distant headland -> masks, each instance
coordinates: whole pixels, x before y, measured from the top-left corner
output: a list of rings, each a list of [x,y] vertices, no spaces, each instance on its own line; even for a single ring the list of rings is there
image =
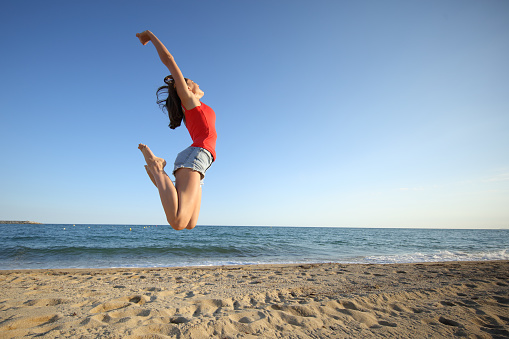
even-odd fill
[[[0,224],[42,224],[42,223],[30,221],[6,221],[0,220]]]

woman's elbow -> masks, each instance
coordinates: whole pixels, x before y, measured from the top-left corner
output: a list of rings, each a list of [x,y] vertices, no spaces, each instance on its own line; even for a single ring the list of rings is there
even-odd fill
[[[165,66],[169,68],[175,63],[174,59],[172,55],[168,53],[161,56],[161,60]]]

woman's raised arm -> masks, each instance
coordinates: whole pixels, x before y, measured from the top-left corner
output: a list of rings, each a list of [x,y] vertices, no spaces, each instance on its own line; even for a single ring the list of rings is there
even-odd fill
[[[183,75],[171,54],[160,40],[150,31],[148,30],[136,34],[142,44],[145,45],[151,40],[163,64],[167,67],[174,79],[177,92],[185,107],[197,106],[200,105],[199,101],[189,89]]]

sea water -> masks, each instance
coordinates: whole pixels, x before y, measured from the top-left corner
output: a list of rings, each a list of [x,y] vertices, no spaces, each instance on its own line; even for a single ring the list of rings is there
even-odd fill
[[[509,230],[437,229],[398,229],[310,227],[204,226],[199,226],[192,230],[175,231],[167,225],[73,225],[51,224],[39,225],[19,224],[0,224],[0,269],[90,268],[195,266],[334,262],[339,263],[398,263],[479,260],[509,260]]]

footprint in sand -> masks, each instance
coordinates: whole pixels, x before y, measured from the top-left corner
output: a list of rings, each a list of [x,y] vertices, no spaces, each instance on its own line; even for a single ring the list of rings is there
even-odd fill
[[[403,305],[398,303],[393,303],[395,304],[391,304],[390,307],[391,309],[397,312],[408,313],[412,313],[413,311],[409,308]]]
[[[107,312],[113,310],[124,308],[133,304],[143,305],[146,301],[145,296],[135,295],[133,296],[128,296],[109,301],[101,304],[97,306],[90,310],[90,313],[96,313]]]
[[[106,324],[111,322],[112,318],[107,314],[97,314],[99,315],[92,316],[91,319],[95,320],[102,323],[106,323]]]
[[[328,303],[327,307],[328,309],[327,313],[333,316],[333,318],[338,319],[337,316],[334,316],[334,313],[338,313],[343,315],[341,318],[349,317],[358,322],[368,327],[373,329],[380,328],[383,326],[392,327],[398,327],[397,323],[385,320],[378,320],[374,313],[360,307],[356,302],[352,301],[342,301],[338,303],[334,302]],[[409,312],[419,313],[417,312],[403,305],[394,303],[390,305],[391,309],[398,312]]]
[[[232,321],[242,323],[249,324],[266,318],[265,314],[261,312],[240,312],[242,313],[233,314],[229,316],[229,317]]]
[[[176,317],[171,317],[169,318],[169,322],[175,324],[181,324],[186,323],[192,320],[183,316],[174,316]]]
[[[23,329],[46,325],[56,322],[61,316],[54,314],[52,315],[43,316],[37,317],[31,317],[21,318],[14,321],[0,328],[0,332],[10,330]]]
[[[461,326],[461,324],[453,320],[449,319],[446,318],[441,316],[438,320],[441,323],[448,326],[459,327]]]
[[[24,305],[31,306],[44,306],[42,307],[49,306],[53,306],[69,302],[69,300],[65,299],[38,299],[34,300],[30,300],[25,302]]]
[[[233,309],[233,302],[221,299],[206,299],[204,300],[198,300],[193,303],[196,307],[195,312],[194,310],[193,316],[209,315],[218,314],[224,308]]]

